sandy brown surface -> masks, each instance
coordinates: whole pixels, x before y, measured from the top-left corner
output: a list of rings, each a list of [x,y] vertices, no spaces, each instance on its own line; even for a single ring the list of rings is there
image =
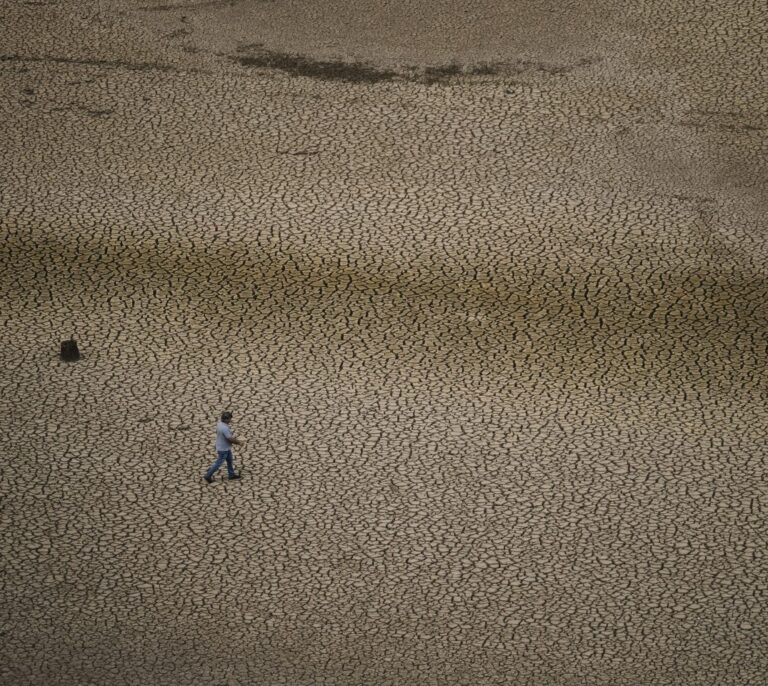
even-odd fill
[[[766,525],[768,286],[766,226],[766,7],[756,2],[453,3],[253,2],[6,2],[0,4],[0,321],[0,426],[6,449],[1,469],[0,684],[523,686],[763,686],[768,672]],[[242,482],[201,480],[213,456],[212,424],[224,408],[247,443],[235,453]],[[58,361],[59,341],[74,334],[85,357],[73,365]]]

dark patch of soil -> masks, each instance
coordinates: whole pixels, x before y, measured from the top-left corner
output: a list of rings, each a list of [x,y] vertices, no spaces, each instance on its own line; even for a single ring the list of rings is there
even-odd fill
[[[550,75],[564,75],[578,68],[599,62],[601,58],[584,58],[573,64],[554,64],[529,60],[518,60],[512,63],[483,62],[464,66],[454,62],[443,65],[427,66],[423,68],[412,66],[403,66],[397,71],[358,62],[328,61],[316,60],[306,56],[273,51],[263,48],[260,42],[239,47],[238,54],[230,58],[244,66],[268,69],[277,69],[293,76],[301,76],[323,80],[334,80],[361,83],[374,83],[398,79],[428,85],[447,82],[458,76],[473,76],[518,75],[526,73],[542,73]]]
[[[329,81],[333,80],[356,83],[375,83],[383,81],[388,81],[398,78],[398,73],[385,69],[380,69],[360,63],[350,63],[338,61],[320,61],[293,54],[289,54],[264,50],[260,50],[255,54],[239,56],[231,58],[244,66],[262,68],[277,69],[293,76],[301,76]]]
[[[474,75],[496,75],[502,72],[502,65],[495,63],[481,63],[470,67],[470,73]]]
[[[458,75],[462,73],[461,65],[456,64],[445,65],[432,67],[426,67],[422,73],[420,80],[426,84],[430,84],[442,82],[450,78]]]
[[[158,5],[150,5],[138,7],[137,10],[147,12],[164,12],[180,10],[190,10],[212,8],[232,7],[242,0],[209,0],[195,3],[177,3]]]

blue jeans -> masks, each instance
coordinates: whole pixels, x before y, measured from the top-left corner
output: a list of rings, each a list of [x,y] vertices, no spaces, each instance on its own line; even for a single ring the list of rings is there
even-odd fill
[[[206,474],[206,478],[211,478],[220,468],[225,461],[227,466],[228,476],[231,479],[235,474],[233,463],[233,457],[231,449],[226,451],[217,451],[217,459],[209,469]]]

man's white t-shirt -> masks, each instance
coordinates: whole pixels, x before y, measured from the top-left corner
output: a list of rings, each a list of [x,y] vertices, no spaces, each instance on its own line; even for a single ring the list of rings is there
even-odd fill
[[[231,446],[230,440],[233,436],[233,432],[225,422],[219,421],[217,425],[216,436],[216,451],[226,451],[231,450],[232,444]]]

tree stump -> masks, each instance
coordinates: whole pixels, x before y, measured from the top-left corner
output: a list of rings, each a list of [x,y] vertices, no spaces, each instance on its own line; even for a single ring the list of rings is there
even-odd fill
[[[76,341],[72,338],[61,342],[61,347],[60,356],[63,361],[68,362],[78,361],[80,358],[80,353]]]

